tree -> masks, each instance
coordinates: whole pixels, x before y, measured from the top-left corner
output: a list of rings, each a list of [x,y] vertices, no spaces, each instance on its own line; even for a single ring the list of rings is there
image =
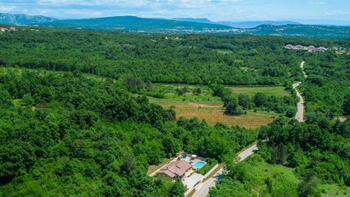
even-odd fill
[[[309,176],[311,177],[307,177],[304,181],[299,184],[298,189],[298,195],[301,197],[321,197],[321,193],[318,188],[319,182],[318,178],[315,176]]]
[[[225,104],[225,108],[226,106],[225,113],[225,114],[230,115],[239,115],[243,114],[243,112],[242,107],[238,105],[238,102],[236,98],[232,98],[226,103]]]
[[[345,95],[343,107],[344,115],[350,115],[350,95],[347,95],[346,97]]]
[[[238,104],[244,108],[242,109],[250,109],[251,105],[249,96],[244,94],[239,94],[238,100]]]
[[[181,179],[177,178],[174,184],[171,188],[169,192],[169,196],[172,197],[183,197],[186,190],[182,182],[181,183]]]
[[[34,105],[35,101],[34,100],[30,94],[27,94],[23,96],[22,100],[22,104],[26,106],[30,106]]]
[[[176,155],[177,152],[180,151],[180,147],[177,141],[173,138],[167,136],[167,137],[164,138],[162,142],[164,149],[164,150],[167,155],[167,157],[171,157],[175,155]]]
[[[176,94],[180,96],[181,96],[185,95],[188,91],[188,88],[186,87],[182,87],[184,88],[177,88],[176,90]]]
[[[146,80],[145,89],[148,91],[152,91],[153,90],[153,86],[152,82],[148,80],[147,82]]]
[[[295,116],[296,112],[295,106],[294,108],[290,107],[288,108],[287,109],[285,113],[287,117],[291,118]]]
[[[130,89],[128,90],[135,91],[145,88],[145,84],[143,80],[137,78],[131,77],[126,77],[124,80],[124,84]]]
[[[0,89],[0,105],[11,105],[11,97],[8,91],[4,89]]]
[[[193,91],[193,95],[196,95],[197,96],[201,94],[201,88],[195,88]]]
[[[265,94],[261,93],[257,93],[254,97],[253,102],[254,100],[255,105],[258,107],[260,107],[266,104],[267,100],[267,98]]]

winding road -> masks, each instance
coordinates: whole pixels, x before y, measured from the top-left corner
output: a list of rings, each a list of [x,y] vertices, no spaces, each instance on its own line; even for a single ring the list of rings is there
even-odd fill
[[[297,82],[293,84],[293,88],[296,92],[298,99],[299,97],[299,102],[297,104],[297,111],[295,117],[295,119],[299,122],[304,122],[304,113],[305,109],[304,104],[304,99],[301,94],[297,88],[301,85],[302,82]],[[308,76],[304,70],[304,66],[305,62],[303,60],[300,65],[300,67],[304,76],[305,80]]]
[[[223,167],[220,167],[220,168],[215,175],[206,180],[206,181],[199,184],[194,188],[195,192],[187,196],[198,197],[205,197],[209,195],[209,191],[211,187],[214,187],[218,179],[223,173]],[[301,94],[297,88],[303,83],[301,82],[297,82],[292,85],[294,90],[295,90],[298,98],[299,98],[299,102],[297,104],[297,111],[295,117],[295,119],[299,122],[304,122],[304,100]],[[258,149],[257,144],[253,144],[244,150],[239,153],[238,154],[239,159],[238,163],[244,160],[255,153]],[[300,65],[303,74],[305,79],[309,76],[304,72],[304,66],[305,62],[303,60]]]

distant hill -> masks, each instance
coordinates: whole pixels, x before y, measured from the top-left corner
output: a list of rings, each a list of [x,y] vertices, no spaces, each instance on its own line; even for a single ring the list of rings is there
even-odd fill
[[[284,36],[305,37],[332,38],[350,38],[350,26],[337,26],[315,25],[304,25],[291,21],[258,21],[236,22],[213,22],[205,18],[183,18],[167,19],[143,18],[132,16],[122,16],[86,19],[80,19],[60,20],[53,18],[42,16],[16,15],[7,14],[0,14],[0,24],[23,25],[35,25],[44,27],[61,28],[82,29],[100,31],[115,31],[134,32],[157,33],[211,33],[234,34],[270,35]]]
[[[171,20],[183,21],[192,22],[203,23],[214,24],[218,24],[218,23],[208,20],[210,19],[204,18],[174,18]]]
[[[22,14],[12,14],[0,13],[0,24],[22,25],[31,25],[41,23],[53,22],[54,21],[58,19],[42,16],[34,16]]]
[[[286,25],[298,25],[302,24],[297,22],[291,21],[241,21],[237,22],[227,21],[221,21],[219,22],[215,22],[218,24],[228,25],[229,26],[239,28],[253,28],[257,27],[261,25],[273,25],[277,26]]]
[[[330,38],[350,38],[350,26],[335,26],[313,25],[283,25],[279,26],[271,25],[262,25],[255,28],[251,28],[239,29],[233,33],[237,34],[241,34],[264,35],[273,35],[286,36],[303,37],[307,37]]]
[[[133,31],[162,32],[163,31],[167,32],[169,31],[173,32],[190,31],[203,31],[207,29],[227,29],[232,27],[218,24],[211,24],[194,22],[171,20],[165,19],[143,18],[132,16],[118,16],[116,17],[109,17],[99,18],[85,19],[59,20],[47,23],[43,23],[39,24],[41,26],[67,28],[88,29],[97,30],[114,31],[116,30]]]
[[[291,21],[235,21],[237,22],[231,21],[221,21],[215,22],[205,18],[174,18],[173,20],[183,21],[194,22],[204,23],[213,24],[217,24],[224,25],[237,28],[254,28],[261,25],[278,25],[276,26],[285,25],[296,24],[300,24],[302,23]]]

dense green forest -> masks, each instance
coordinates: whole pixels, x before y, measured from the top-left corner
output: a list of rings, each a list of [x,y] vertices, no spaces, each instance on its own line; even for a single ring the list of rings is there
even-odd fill
[[[324,53],[317,53],[297,52],[297,55],[305,61],[305,71],[308,77],[303,80],[302,73],[294,79],[302,81],[301,89],[306,105],[305,124],[282,117],[277,119],[272,123],[259,129],[259,151],[257,156],[246,162],[227,165],[228,174],[223,177],[216,188],[211,191],[211,196],[255,196],[314,196],[350,196],[350,159],[349,155],[350,147],[350,123],[349,119],[343,122],[338,120],[338,115],[349,115],[350,93],[350,58],[345,55],[335,55],[332,51]]]
[[[306,62],[305,69],[310,76],[301,87],[304,95],[309,119],[313,116],[318,116],[317,112],[324,114],[329,118],[333,118],[334,115],[345,114],[349,115],[349,106],[344,105],[349,102],[350,88],[350,60],[349,55],[335,55],[330,52],[328,53],[322,53],[310,55],[311,54],[304,54],[304,58]]]
[[[349,121],[341,122],[336,118],[350,115],[350,55],[336,55],[333,50],[321,53],[287,50],[282,47],[286,44],[297,44],[330,47],[337,46],[350,47],[350,40],[301,39],[268,36],[226,35],[169,35],[157,34],[149,35],[94,32],[23,27],[17,31],[0,34],[0,67],[0,156],[0,196],[182,196],[184,188],[179,181],[171,182],[160,177],[152,178],[146,175],[148,166],[159,163],[181,151],[192,153],[226,163],[228,172],[211,192],[211,196],[250,196],[256,193],[266,196],[318,196],[322,194],[321,184],[350,186]],[[209,86],[215,97],[220,97],[225,105],[225,113],[236,116],[254,108],[277,112],[282,116],[269,125],[256,130],[250,130],[237,127],[229,127],[219,123],[211,128],[205,121],[181,119],[175,120],[176,115],[174,111],[149,102],[146,96],[159,97],[163,96],[151,91],[154,82],[164,83],[203,84]],[[306,103],[306,123],[299,123],[292,119],[295,113],[295,98],[290,96],[283,97],[269,96],[260,93],[250,96],[242,94],[235,96],[225,85],[283,85],[288,92],[295,93],[291,88],[294,81],[303,81],[300,89]],[[260,151],[252,160],[238,164],[232,163],[235,153],[258,139]],[[248,169],[256,164],[275,171],[288,173],[288,177],[277,175],[264,179]],[[308,78],[304,79],[299,66],[302,60],[306,61],[305,68]],[[197,88],[192,94],[201,94]],[[183,90],[178,89],[176,94],[182,94]],[[262,188],[254,188],[262,182]],[[238,188],[236,193],[231,188]]]
[[[183,150],[221,161],[226,157],[230,156],[255,139],[256,132],[240,128],[218,125],[214,128],[195,119],[191,120],[182,119],[175,122],[168,122],[174,119],[174,112],[170,110],[164,110],[159,106],[149,103],[146,97],[134,97],[127,91],[122,82],[100,79],[92,79],[77,73],[61,73],[44,71],[6,70],[0,74],[1,87],[0,134],[1,147],[0,152],[0,196],[66,196],[70,195],[93,196],[168,196],[173,193],[173,183],[159,179],[154,179],[146,176],[147,168],[149,164],[157,164],[167,157],[173,156],[178,152]]]
[[[17,66],[29,68],[43,68],[51,70],[70,71],[78,70],[84,73],[90,73],[118,79],[124,76],[131,76],[154,82],[181,83],[204,84],[213,83],[247,85],[266,85],[283,84],[299,72],[298,65],[301,59],[294,55],[295,52],[282,49],[286,43],[296,43],[333,46],[338,46],[344,43],[330,40],[319,41],[315,40],[289,39],[277,37],[243,36],[186,35],[148,35],[132,34],[102,33],[79,31],[44,29],[33,31],[25,28],[25,31],[18,31],[0,35],[0,43],[2,47],[0,51],[0,64],[7,66]]]
[[[263,140],[259,145],[258,157],[252,159],[246,162],[228,165],[229,173],[223,177],[218,186],[211,191],[211,196],[247,196],[259,194],[259,196],[321,196],[325,195],[327,191],[322,189],[325,184],[339,185],[349,187],[350,183],[350,120],[343,122],[335,121],[330,121],[325,118],[320,118],[316,121],[308,121],[305,123],[299,123],[294,120],[289,120],[285,118],[281,118],[276,120],[268,126],[260,129],[259,139]],[[344,195],[339,191],[338,195]],[[265,160],[269,164],[262,162]],[[343,196],[349,195],[349,192]]]

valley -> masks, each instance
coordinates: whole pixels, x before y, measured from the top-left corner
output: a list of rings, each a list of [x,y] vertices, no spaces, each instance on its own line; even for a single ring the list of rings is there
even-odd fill
[[[336,34],[337,39],[324,39],[313,32],[308,38],[264,35],[202,34],[171,32],[153,33],[154,25],[169,28],[164,21],[145,21],[140,18],[132,18],[151,29],[151,33],[114,32],[102,30],[105,26],[114,27],[113,18],[95,19],[69,20],[73,23],[84,23],[84,28],[77,30],[75,25],[67,26],[64,21],[41,18],[45,25],[33,27],[16,26],[16,31],[6,32],[0,34],[0,152],[0,196],[155,196],[159,197],[198,196],[224,197],[259,196],[348,196],[350,184],[350,128],[350,74],[349,56],[345,53],[338,54],[333,51],[313,52],[306,50],[289,50],[284,46],[322,46],[326,48],[350,48],[349,39],[339,39],[345,35]],[[268,28],[271,35],[280,28],[311,28],[295,24],[291,25],[255,27],[254,33],[260,34],[256,29]],[[203,24],[185,23],[178,20],[175,25],[183,25],[187,28],[206,28]],[[337,31],[339,27],[331,27],[332,31]],[[135,30],[139,28],[130,23]]]

